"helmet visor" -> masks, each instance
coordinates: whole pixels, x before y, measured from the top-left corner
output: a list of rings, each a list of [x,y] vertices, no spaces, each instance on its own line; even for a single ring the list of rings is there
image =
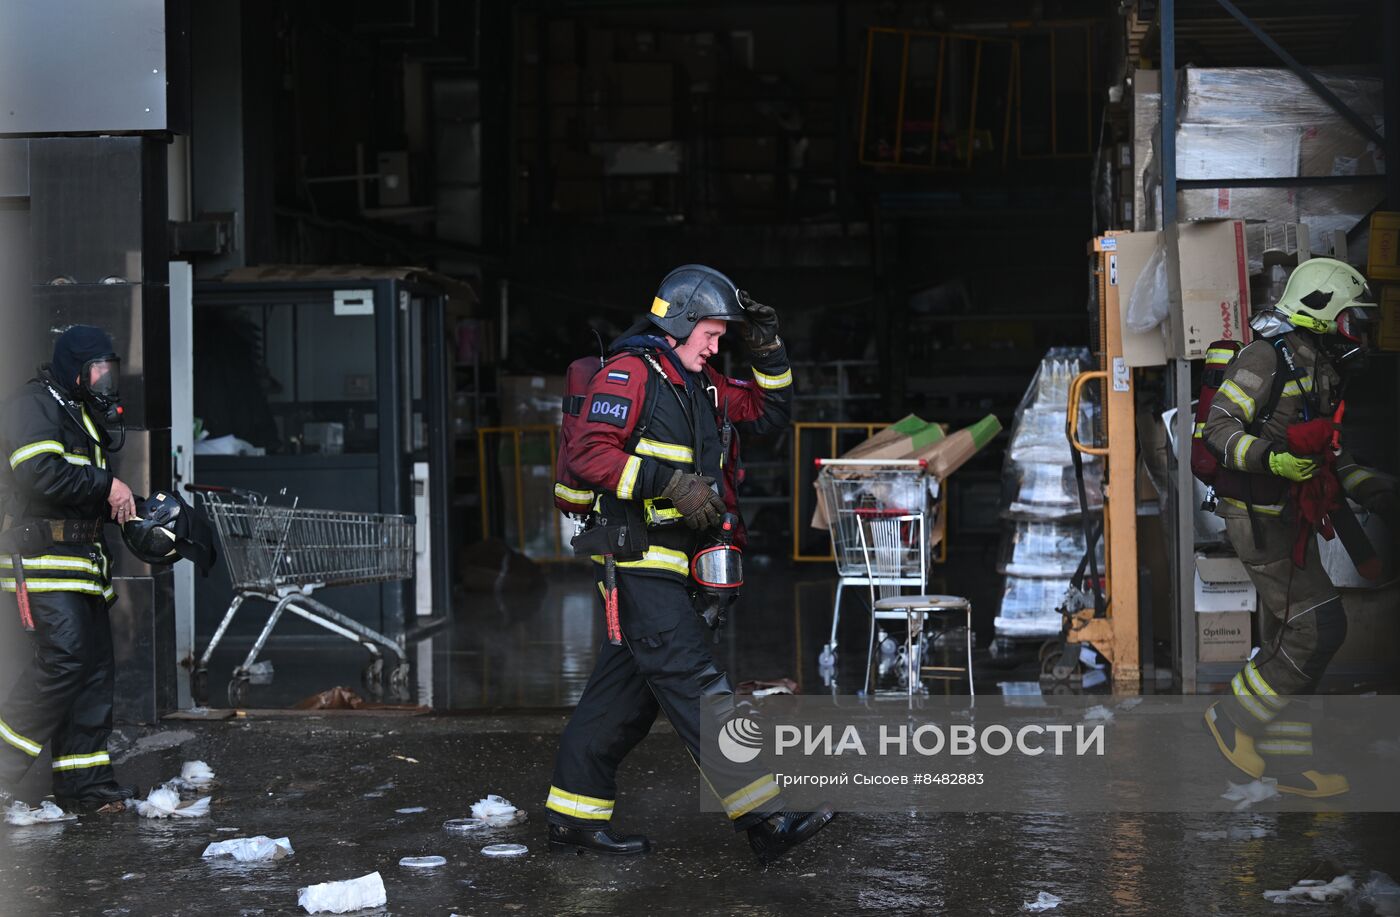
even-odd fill
[[[743,579],[741,553],[739,549],[731,545],[717,545],[698,552],[692,560],[692,575],[697,584],[712,589],[735,589],[742,585]]]
[[[106,399],[116,401],[119,395],[120,359],[113,357],[103,357],[86,362],[81,379],[84,387],[93,394]]]
[[[1368,309],[1351,307],[1344,310],[1338,314],[1336,321],[1338,335],[1363,347],[1369,347],[1372,341],[1375,323]]]

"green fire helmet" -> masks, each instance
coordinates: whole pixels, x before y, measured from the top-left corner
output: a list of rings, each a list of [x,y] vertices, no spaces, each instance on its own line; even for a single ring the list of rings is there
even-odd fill
[[[1286,315],[1293,326],[1322,335],[1339,334],[1339,324],[1346,310],[1375,308],[1364,276],[1353,267],[1339,260],[1320,257],[1304,261],[1290,275],[1281,298],[1274,308]]]

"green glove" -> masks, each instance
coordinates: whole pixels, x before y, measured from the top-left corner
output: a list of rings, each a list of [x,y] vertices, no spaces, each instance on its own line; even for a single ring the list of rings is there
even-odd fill
[[[1312,478],[1317,471],[1317,464],[1315,460],[1286,453],[1271,453],[1268,460],[1270,471],[1274,474],[1294,482],[1303,482]]]

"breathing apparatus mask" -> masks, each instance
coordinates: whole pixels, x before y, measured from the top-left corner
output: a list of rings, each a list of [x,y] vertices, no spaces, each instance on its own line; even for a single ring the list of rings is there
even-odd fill
[[[742,552],[733,542],[738,522],[737,515],[726,512],[721,518],[718,532],[713,543],[697,552],[691,560],[692,595],[696,610],[712,630],[716,630],[726,622],[729,609],[739,597],[739,590],[743,583]]]
[[[110,336],[103,329],[78,324],[65,330],[57,341],[49,371],[53,379],[69,397],[64,402],[76,401],[86,406],[92,419],[102,426],[110,442],[100,444],[110,452],[120,451],[125,442],[125,429],[119,389],[121,362],[114,349]],[[75,420],[82,429],[88,429],[78,415]],[[71,415],[78,412],[64,404]]]

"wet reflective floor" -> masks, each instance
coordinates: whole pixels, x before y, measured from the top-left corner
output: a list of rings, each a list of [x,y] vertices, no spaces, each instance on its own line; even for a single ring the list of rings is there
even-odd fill
[[[182,822],[155,822],[132,815],[86,817],[74,824],[0,830],[0,890],[6,915],[295,914],[298,887],[381,872],[389,904],[368,914],[461,914],[1013,914],[1044,890],[1062,899],[1055,915],[1279,914],[1263,897],[1265,889],[1284,888],[1323,858],[1362,875],[1374,869],[1400,875],[1393,815],[1286,814],[982,815],[843,815],[815,840],[764,871],[718,814],[699,812],[698,780],[670,730],[659,726],[622,765],[616,823],[621,830],[646,832],[659,849],[640,858],[619,859],[550,852],[544,841],[543,801],[562,716],[309,716],[171,725],[159,730],[121,730],[112,743],[121,776],[147,787],[178,772],[182,760],[202,758],[218,772],[211,817]],[[528,823],[472,839],[448,834],[440,825],[491,791],[528,809]],[[289,837],[296,854],[286,860],[244,865],[200,859],[208,842],[258,834]],[[495,842],[521,842],[530,852],[518,859],[488,859],[479,848]],[[427,871],[398,867],[401,856],[442,855],[447,865]],[[1341,904],[1308,912],[1342,914]]]

